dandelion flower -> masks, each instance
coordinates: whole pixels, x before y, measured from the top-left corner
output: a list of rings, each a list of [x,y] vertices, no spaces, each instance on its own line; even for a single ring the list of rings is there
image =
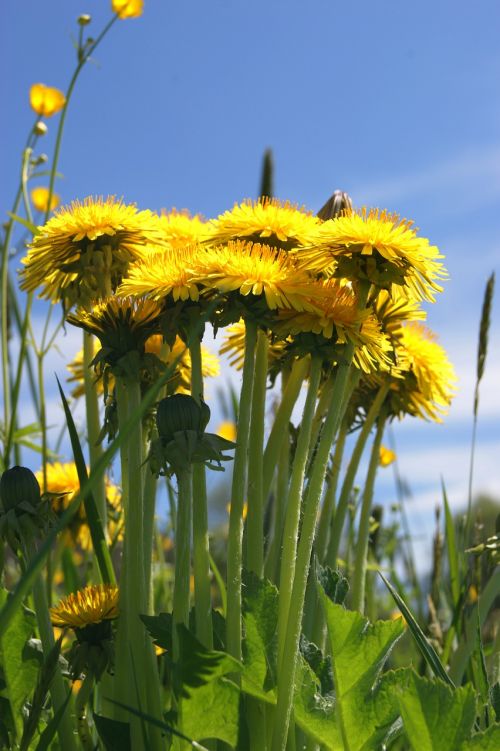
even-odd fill
[[[306,245],[311,244],[316,236],[317,229],[321,225],[321,221],[310,213],[290,203],[265,197],[255,201],[246,200],[240,204],[235,204],[232,210],[225,212],[212,222],[212,243],[223,243],[233,240],[244,239],[256,242],[265,242],[271,245],[286,249],[300,245]]]
[[[119,588],[112,585],[92,585],[71,594],[61,600],[57,606],[50,608],[52,624],[59,627],[69,627],[75,629],[83,629],[89,626],[117,618],[118,612]]]
[[[56,88],[47,86],[41,83],[36,83],[31,86],[30,91],[30,104],[33,110],[39,115],[43,117],[50,117],[57,113],[64,107],[66,101],[64,93]]]
[[[227,440],[234,442],[236,441],[237,433],[236,424],[232,421],[224,421],[220,423],[216,430],[216,434],[219,435]]]
[[[117,14],[120,19],[135,18],[142,15],[144,7],[144,0],[112,0],[112,11]]]
[[[143,251],[145,247],[162,243],[158,217],[149,211],[138,211],[135,205],[127,205],[111,196],[106,199],[87,197],[83,203],[76,201],[69,206],[60,208],[55,214],[40,230],[29,247],[27,257],[22,260],[25,267],[21,273],[21,288],[32,291],[41,286],[41,296],[54,301],[63,300],[67,309],[74,304],[89,305],[91,301],[114,293],[129,263]]]
[[[188,245],[193,245],[206,240],[209,236],[209,224],[198,215],[191,216],[188,211],[178,211],[174,209],[170,212],[162,212],[160,216],[160,224],[166,244],[174,248],[182,248]]]
[[[45,187],[39,186],[31,190],[31,200],[36,210],[44,213],[49,209],[49,205],[48,201],[49,197],[49,189]],[[53,211],[59,205],[60,201],[59,195],[53,193],[50,202],[50,211]]]
[[[144,255],[131,266],[119,289],[120,294],[138,296],[144,296],[155,301],[161,301],[171,296],[174,301],[199,301],[199,284],[194,280],[199,272],[199,265],[200,249],[196,246],[190,246],[182,249],[168,249],[149,253]]]
[[[390,465],[396,460],[396,456],[395,452],[388,448],[382,445],[379,451],[379,462],[380,466],[385,467]]]

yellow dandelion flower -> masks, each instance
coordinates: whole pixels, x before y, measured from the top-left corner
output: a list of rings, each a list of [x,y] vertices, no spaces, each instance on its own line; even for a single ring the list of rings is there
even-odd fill
[[[220,355],[229,355],[229,364],[240,370],[243,368],[245,347],[245,324],[242,318],[239,321],[225,328],[225,336],[224,341],[219,351]],[[268,359],[270,366],[282,357],[286,344],[285,339],[270,340],[268,352]]]
[[[385,467],[390,465],[396,460],[396,456],[395,452],[388,448],[382,445],[379,451],[379,462],[380,466]]]
[[[236,441],[237,430],[236,429],[236,424],[232,421],[223,421],[217,428],[215,432],[219,435],[227,440],[234,442]]]
[[[297,269],[296,265],[287,252],[280,249],[257,243],[237,241],[227,245],[209,249],[200,261],[201,270],[199,280],[206,288],[216,289],[222,293],[238,292],[242,297],[255,296],[264,296],[268,308],[272,310],[283,307],[299,310],[308,310],[314,307],[310,299],[312,280],[308,273]]]
[[[125,295],[144,296],[155,301],[159,301],[171,296],[174,301],[198,301],[200,285],[195,279],[199,271],[198,266],[201,250],[196,246],[191,246],[180,249],[169,249],[147,253],[130,266],[128,272],[121,285],[119,292]]]
[[[61,207],[55,214],[40,230],[29,247],[28,253],[22,262],[25,267],[21,273],[21,288],[32,291],[41,286],[41,296],[54,301],[63,300],[67,309],[74,304],[88,305],[91,301],[114,293],[129,263],[148,246],[157,245],[163,242],[159,225],[159,218],[150,211],[138,211],[135,205],[127,205],[111,196],[106,199],[87,197],[83,203],[75,201],[68,207]]]
[[[144,0],[112,0],[112,11],[118,15],[120,19],[135,18],[142,15],[144,7]]]
[[[118,612],[119,588],[112,585],[92,585],[71,594],[61,600],[57,606],[50,608],[50,614],[53,625],[61,627],[69,627],[75,629],[82,629],[88,626],[117,618]]]
[[[318,228],[322,223],[319,219],[303,209],[286,201],[266,197],[255,201],[247,200],[234,206],[232,210],[225,212],[212,222],[212,243],[223,243],[233,240],[244,239],[259,242],[264,241],[271,245],[286,249],[300,245],[308,245],[313,242]]]
[[[375,301],[374,306],[375,312],[381,324],[384,331],[393,340],[398,340],[401,332],[401,326],[404,321],[424,321],[426,318],[426,312],[421,309],[419,301],[408,297],[400,291],[400,288],[396,287],[390,293],[385,290],[380,290]]]
[[[56,88],[47,86],[41,83],[36,83],[31,86],[30,91],[30,104],[33,110],[39,115],[43,117],[50,117],[57,113],[64,107],[66,100],[65,96],[62,91]]]
[[[32,189],[30,194],[32,203],[36,210],[45,213],[49,207],[48,201],[49,197],[49,189],[42,186],[40,186]],[[54,210],[60,204],[60,196],[54,193],[53,192],[50,203],[50,211]]]
[[[198,215],[191,216],[188,211],[178,211],[174,209],[170,212],[162,212],[160,216],[160,224],[166,244],[174,248],[182,248],[188,245],[194,245],[200,242],[206,241],[209,237],[209,233],[210,225]]]
[[[317,233],[317,237],[311,247],[294,251],[302,266],[326,276],[340,276],[354,280],[364,278],[381,287],[390,288],[393,284],[406,285],[416,299],[434,300],[434,292],[442,290],[438,282],[448,275],[439,259],[443,258],[436,247],[430,245],[428,239],[418,236],[412,222],[385,211],[363,208],[359,211],[346,209],[342,215],[323,223]]]

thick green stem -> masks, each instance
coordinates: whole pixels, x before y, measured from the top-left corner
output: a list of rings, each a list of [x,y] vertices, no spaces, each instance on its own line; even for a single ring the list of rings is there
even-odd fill
[[[263,483],[264,498],[268,496],[283,442],[283,436],[288,433],[288,427],[291,415],[301,389],[302,384],[307,374],[309,363],[308,358],[302,358],[294,362],[283,393],[266,446],[264,454]]]
[[[313,357],[311,364],[308,390],[303,412],[294,460],[287,501],[280,574],[278,626],[278,665],[282,666],[284,654],[288,620],[294,579],[302,495],[306,464],[309,451],[312,425],[321,374],[322,360],[318,357]]]
[[[364,613],[365,587],[371,509],[376,475],[380,459],[380,451],[386,420],[386,411],[383,406],[378,414],[377,429],[373,443],[366,480],[363,493],[357,541],[355,551],[355,556],[352,583],[351,609]]]
[[[42,577],[38,575],[35,580],[33,588],[33,598],[44,658],[48,656],[55,643],[54,635],[49,613],[45,587]],[[77,746],[70,715],[71,709],[71,701],[65,711],[58,728],[58,732],[61,748],[70,751],[77,751]],[[50,688],[51,696],[55,712],[64,705],[67,697],[67,692],[58,664]]]
[[[227,566],[227,619],[226,623],[227,641],[227,651],[237,659],[241,660],[241,632],[242,603],[241,599],[243,512],[246,488],[246,477],[250,419],[253,384],[255,352],[257,331],[256,324],[250,320],[246,321],[245,350],[238,418],[236,447],[234,459],[228,539]]]
[[[93,336],[87,332],[83,330],[83,367],[88,445],[91,472],[102,453],[102,446],[97,443],[100,431],[99,407],[97,390],[93,380],[93,374],[91,368],[91,363],[94,357]],[[106,502],[105,483],[104,479],[95,485],[93,493],[104,533],[107,529],[107,511]]]
[[[210,559],[208,525],[208,508],[205,465],[196,462],[193,466],[193,562],[196,634],[198,639],[208,648],[213,648],[212,606],[210,583]],[[198,332],[195,327],[190,337],[191,375],[191,394],[198,402],[203,396],[203,386],[201,344]]]
[[[249,444],[248,473],[248,487],[246,529],[246,565],[248,570],[256,573],[259,578],[263,576],[264,556],[264,514],[263,469],[264,429],[269,340],[268,334],[260,328],[257,337],[251,416]]]
[[[345,417],[341,425],[337,439],[334,453],[332,458],[329,476],[326,490],[320,516],[315,544],[315,551],[319,561],[323,562],[326,553],[328,541],[328,534],[330,527],[331,519],[334,513],[337,487],[349,425]]]
[[[342,486],[339,499],[332,523],[330,539],[326,556],[327,566],[336,567],[342,533],[351,493],[359,463],[369,435],[388,392],[389,387],[387,382],[381,385],[371,406],[361,429],[350,460]]]
[[[173,621],[174,625],[173,636],[173,651],[174,661],[179,658],[179,646],[175,624],[182,624],[188,628],[189,622],[190,595],[191,551],[192,498],[192,469],[188,468],[177,472],[178,494],[175,545],[175,572],[173,602]]]

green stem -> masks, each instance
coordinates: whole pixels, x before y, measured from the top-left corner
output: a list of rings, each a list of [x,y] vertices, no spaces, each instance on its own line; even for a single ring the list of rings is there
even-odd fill
[[[248,487],[246,529],[246,565],[248,570],[256,573],[259,578],[263,576],[264,556],[264,514],[263,469],[264,429],[269,340],[267,332],[259,328],[257,336],[251,415],[249,443],[248,474]]]
[[[155,516],[155,508],[157,484],[157,478],[146,464],[146,472],[144,480],[144,525],[143,529],[144,537],[144,561],[145,587],[148,600],[146,613],[153,614],[152,579],[152,565],[154,538]]]
[[[336,493],[349,425],[349,421],[344,418],[341,425],[335,447],[335,450],[332,458],[328,482],[318,524],[317,537],[315,543],[315,550],[319,561],[323,562],[327,550],[328,536],[331,521],[335,508]]]
[[[264,453],[263,482],[263,489],[264,497],[268,496],[283,442],[283,435],[288,433],[288,427],[291,415],[301,389],[302,384],[306,376],[309,363],[308,358],[303,358],[294,361],[280,404],[277,411]]]
[[[387,395],[389,387],[388,382],[384,382],[380,387],[371,405],[359,434],[357,441],[353,450],[342,486],[339,499],[332,523],[330,539],[326,556],[326,564],[332,568],[336,568],[341,538],[352,489],[359,464],[367,439]]]
[[[312,426],[321,373],[322,361],[320,357],[314,356],[311,362],[308,390],[303,412],[294,460],[287,501],[280,574],[278,625],[278,665],[283,665],[285,643],[292,591],[294,580],[302,494],[306,466],[309,450]]]
[[[241,599],[243,514],[246,486],[246,477],[249,434],[248,428],[250,420],[253,385],[255,351],[257,332],[256,324],[250,320],[246,320],[245,350],[237,429],[237,436],[233,470],[227,558],[227,619],[226,623],[227,639],[227,652],[241,661],[241,627],[242,605]]]
[[[77,721],[78,732],[83,749],[91,751],[94,747],[91,730],[90,731],[87,715],[87,705],[91,696],[94,685],[94,676],[89,672],[85,677],[78,693],[75,703],[75,713]]]
[[[182,624],[187,627],[189,626],[190,592],[191,550],[192,502],[193,498],[192,483],[192,469],[188,468],[177,472],[178,491],[175,548],[175,572],[173,602],[173,653],[174,661],[179,659],[179,646],[176,628],[176,624]]]
[[[364,613],[365,588],[370,521],[372,502],[376,475],[380,460],[380,451],[386,420],[387,411],[383,406],[379,413],[376,432],[372,447],[368,470],[363,493],[357,543],[356,543],[352,585],[351,609]]]
[[[44,657],[47,658],[55,643],[54,635],[47,602],[45,586],[42,578],[39,574],[34,581],[33,590],[33,599]],[[70,751],[77,751],[77,748],[70,715],[71,708],[68,704],[59,725],[58,732],[61,748]],[[58,664],[50,688],[51,696],[55,712],[65,704],[67,693]],[[29,554],[25,552],[25,558],[29,563]],[[30,550],[26,544],[26,551]]]
[[[83,330],[83,367],[87,429],[90,467],[91,472],[102,453],[102,447],[97,443],[100,431],[100,425],[98,395],[91,368],[91,364],[94,356],[93,336],[87,332]],[[104,478],[95,487],[93,493],[104,532],[107,530],[107,511],[106,502],[105,483]]]
[[[203,463],[195,463],[193,467],[193,561],[196,634],[198,639],[208,648],[213,648],[212,607],[210,581],[210,559],[208,525],[208,506],[206,480],[206,470]],[[198,402],[203,396],[203,387],[201,343],[198,331],[194,328],[189,339],[190,343],[189,347],[191,360],[191,394]]]

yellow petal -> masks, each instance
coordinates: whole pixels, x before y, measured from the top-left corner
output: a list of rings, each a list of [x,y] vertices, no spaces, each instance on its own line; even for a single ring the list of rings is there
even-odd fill
[[[42,212],[47,212],[48,206],[49,190],[45,187],[40,186],[32,189],[31,192],[31,200],[36,210]],[[60,203],[60,197],[53,192],[50,203],[50,211],[54,210]]]
[[[133,18],[141,16],[143,12],[144,0],[112,0],[112,11],[118,15],[120,19]]]
[[[52,87],[48,87],[41,83],[36,83],[31,86],[30,91],[30,105],[35,112],[41,116],[49,117],[57,113],[64,107],[66,100],[63,92],[56,88]]]

